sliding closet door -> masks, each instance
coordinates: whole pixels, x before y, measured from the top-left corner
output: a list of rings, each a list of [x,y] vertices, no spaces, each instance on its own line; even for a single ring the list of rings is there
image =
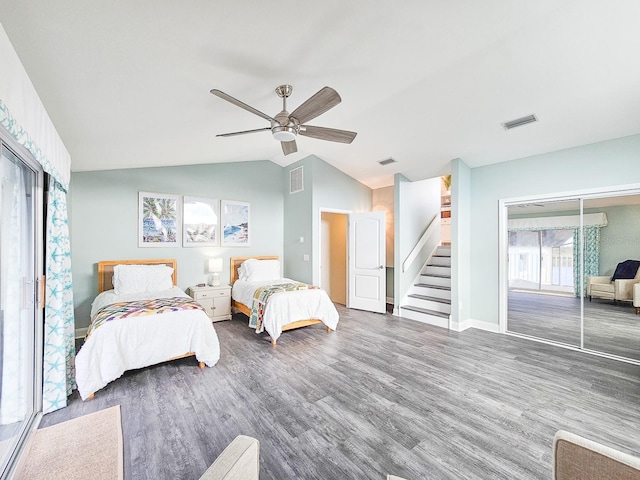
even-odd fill
[[[41,362],[36,358],[42,354],[39,328],[41,315],[37,306],[38,250],[40,234],[37,210],[41,204],[38,200],[41,191],[38,187],[41,174],[31,168],[2,144],[0,163],[0,351],[0,473],[4,476],[16,451],[27,434],[35,416],[40,409],[41,395]]]
[[[507,331],[576,346],[581,345],[581,310],[580,299],[575,290],[581,259],[577,252],[579,242],[580,204],[578,200],[532,203],[508,206],[508,283],[507,306]]]
[[[635,278],[627,278],[636,276],[635,266],[640,262],[640,195],[622,195],[584,199],[585,216],[590,213],[604,215],[605,220],[601,226],[585,228],[585,278],[592,277],[595,282],[602,284],[592,298],[586,297],[584,307],[584,348],[590,350],[636,360],[640,360],[640,315],[636,315],[633,303]],[[618,273],[624,278],[612,283],[611,278],[615,273],[617,264],[629,260],[633,262],[626,262],[629,267]],[[615,298],[606,298],[607,286]],[[636,303],[640,304],[640,298],[636,298]]]

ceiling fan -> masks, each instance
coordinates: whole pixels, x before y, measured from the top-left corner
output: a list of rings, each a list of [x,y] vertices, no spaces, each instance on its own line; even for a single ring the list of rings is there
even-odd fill
[[[341,102],[341,98],[337,92],[331,88],[326,86],[304,102],[291,113],[287,112],[286,101],[292,92],[292,85],[280,85],[275,90],[278,96],[282,99],[283,107],[281,112],[272,117],[256,109],[217,89],[212,89],[210,93],[269,121],[271,125],[263,128],[215,135],[219,137],[227,137],[265,131],[271,131],[274,138],[281,142],[282,148],[285,155],[297,152],[296,138],[298,134],[304,136],[341,143],[351,143],[356,136],[356,132],[309,125],[305,124]]]

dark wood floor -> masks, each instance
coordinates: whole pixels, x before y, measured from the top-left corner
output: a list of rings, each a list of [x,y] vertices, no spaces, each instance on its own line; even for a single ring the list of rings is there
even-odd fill
[[[96,399],[82,403],[74,392],[67,408],[44,416],[41,426],[46,426],[114,405],[121,404],[124,438],[126,479],[197,479],[230,441],[238,434],[254,435],[261,443],[261,479],[384,479],[389,472],[411,479],[550,479],[552,439],[557,429],[566,429],[633,454],[640,454],[640,367],[514,337],[470,329],[460,334],[387,315],[366,313],[339,307],[341,322],[336,332],[328,333],[319,325],[284,333],[272,349],[266,336],[255,335],[240,319],[216,324],[223,354],[217,366],[201,370],[188,358],[128,373],[96,394]]]
[[[508,330],[514,332],[542,338],[576,346],[580,346],[580,317],[581,313],[580,298],[573,296],[557,296],[515,291],[510,291],[508,298]],[[586,298],[584,304],[584,347],[588,349],[628,358],[640,361],[640,315],[636,315],[631,302],[627,302],[597,299],[590,301]]]

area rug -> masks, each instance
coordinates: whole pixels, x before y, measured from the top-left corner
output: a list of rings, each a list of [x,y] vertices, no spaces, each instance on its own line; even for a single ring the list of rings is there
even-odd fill
[[[31,440],[26,453],[25,461],[17,473],[17,480],[55,480],[59,479],[72,480],[123,480],[123,447],[120,405],[86,415],[48,427],[36,430]]]

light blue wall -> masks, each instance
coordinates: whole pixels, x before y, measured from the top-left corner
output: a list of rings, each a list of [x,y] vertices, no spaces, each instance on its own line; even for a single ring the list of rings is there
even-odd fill
[[[451,275],[452,288],[451,315],[451,329],[459,329],[458,323],[463,319],[469,319],[471,291],[470,275],[471,239],[470,223],[471,209],[470,188],[471,170],[461,159],[454,159],[451,166],[452,178],[451,192],[452,198],[452,228],[451,232],[452,244],[452,253],[451,260],[452,264]]]
[[[410,181],[400,174],[396,174],[394,182],[396,192],[394,210],[395,261],[394,276],[394,303],[397,307],[411,286],[428,257],[440,240],[439,232],[441,204],[441,177],[414,182]],[[404,261],[411,252],[433,220],[437,221],[437,231],[431,244],[427,244],[408,270],[403,273],[402,266]]]
[[[229,257],[234,256],[257,255],[283,255],[283,176],[281,167],[268,161],[249,162],[87,172],[72,173],[70,192],[70,228],[76,321],[76,328],[86,327],[89,322],[90,304],[97,292],[97,262],[101,260],[113,260],[159,258],[174,258],[178,260],[178,286],[184,289],[190,286],[207,280],[205,265],[209,257],[224,257],[224,270],[221,275],[221,282],[229,282]],[[174,194],[251,202],[251,247],[138,248],[138,191]]]
[[[283,191],[284,199],[284,276],[311,284],[312,276],[312,265],[311,261],[312,249],[312,235],[311,214],[313,206],[312,197],[312,179],[313,173],[312,164],[314,157],[308,157],[283,169],[284,187]],[[289,194],[290,171],[301,166],[303,167],[304,190],[293,194]],[[309,261],[303,261],[304,255],[309,255]],[[300,237],[304,238],[304,243],[299,242]]]
[[[350,212],[362,212],[371,210],[372,200],[372,192],[369,188],[317,157],[312,155],[285,168],[284,176],[285,180],[285,216],[284,220],[285,276],[309,283],[320,284],[320,268],[319,264],[320,252],[320,209],[329,209]],[[289,195],[289,171],[302,165],[304,169],[304,177],[305,191]],[[298,241],[301,235],[305,240],[303,244]],[[304,261],[304,255],[309,255],[309,261]]]
[[[599,274],[604,275],[612,275],[618,263],[628,259],[640,260],[640,205],[626,205],[601,208],[592,210],[585,208],[585,212],[603,212],[607,214],[608,225],[601,228]],[[586,206],[589,201],[584,201]]]
[[[470,319],[497,324],[499,287],[498,282],[498,200],[503,199],[605,188],[640,183],[640,134],[609,141],[471,169],[470,194],[470,230],[472,235],[470,243],[470,274],[471,292]]]
[[[312,262],[313,268],[312,283],[319,284],[320,280],[320,242],[321,220],[320,213],[322,209],[328,209],[344,211],[349,211],[355,213],[371,211],[373,193],[371,189],[315,156],[312,164],[313,170],[313,192],[312,223],[313,253]]]

